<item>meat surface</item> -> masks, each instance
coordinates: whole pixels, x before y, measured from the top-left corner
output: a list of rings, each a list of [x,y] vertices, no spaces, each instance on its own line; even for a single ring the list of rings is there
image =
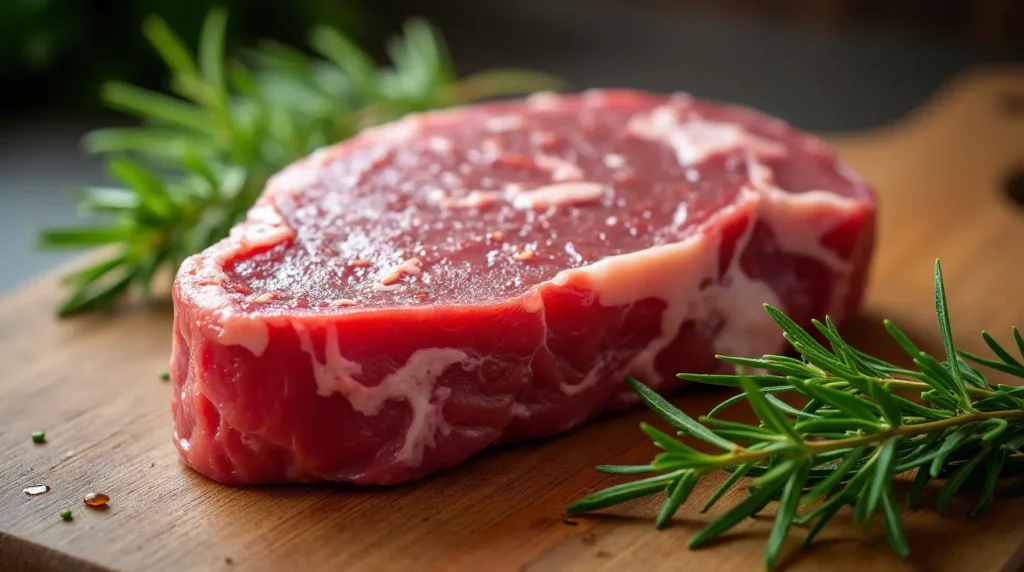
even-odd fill
[[[331,481],[370,484],[402,483],[454,465],[491,444],[554,435],[605,411],[637,402],[622,380],[629,374],[662,392],[678,388],[677,372],[717,372],[716,353],[755,356],[783,351],[783,339],[761,306],[770,302],[803,324],[826,313],[839,322],[856,310],[862,297],[875,235],[875,193],[818,139],[753,110],[676,96],[605,90],[572,95],[538,94],[523,100],[417,114],[316,152],[273,177],[258,202],[227,239],[185,261],[174,282],[175,322],[172,360],[174,440],[186,463],[211,479],[230,484]]]

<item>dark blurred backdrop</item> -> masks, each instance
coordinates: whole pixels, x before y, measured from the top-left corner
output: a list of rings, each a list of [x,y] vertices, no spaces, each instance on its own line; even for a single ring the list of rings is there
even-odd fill
[[[268,37],[300,46],[313,23],[333,24],[379,55],[384,41],[410,15],[424,15],[438,26],[448,39],[457,68],[464,73],[495,66],[525,66],[560,74],[576,89],[598,86],[627,86],[659,91],[686,90],[700,96],[741,102],[785,118],[801,128],[822,131],[861,129],[893,121],[920,103],[948,78],[974,65],[997,63],[1024,64],[1024,0],[432,0],[230,0],[218,3],[230,9],[230,44],[250,47],[257,38]],[[0,291],[7,290],[68,256],[34,251],[34,235],[42,225],[67,224],[75,219],[74,205],[62,193],[67,187],[105,182],[99,162],[81,155],[76,142],[84,131],[116,119],[98,108],[96,93],[101,81],[117,78],[160,88],[165,71],[139,33],[146,14],[158,13],[193,44],[203,17],[214,3],[196,0],[5,0],[0,21],[0,232],[6,248],[0,251]]]
[[[673,51],[684,47],[712,66],[755,40],[771,56],[774,43],[803,42],[804,54],[782,53],[793,60],[774,63],[800,68],[820,49],[847,37],[862,37],[860,48],[870,52],[871,37],[882,43],[882,52],[898,58],[901,47],[884,36],[907,36],[907,47],[928,38],[947,47],[933,59],[946,60],[958,50],[982,59],[1019,59],[1024,51],[1024,0],[544,0],[437,0],[430,2],[410,0],[318,0],[262,1],[226,0],[215,4],[229,8],[232,41],[239,46],[267,37],[301,46],[311,25],[324,22],[346,32],[367,47],[379,47],[409,14],[427,15],[453,39],[457,57],[464,65],[481,66],[512,59],[543,68],[548,58],[560,59],[581,50],[604,56],[610,47],[640,73],[665,74],[655,65]],[[160,14],[187,39],[196,38],[203,17],[214,2],[197,0],[7,0],[0,23],[0,95],[8,110],[57,106],[76,109],[95,107],[98,84],[113,78],[159,87],[164,70],[138,31],[145,15]],[[618,76],[614,63],[591,58],[586,67],[604,65],[608,81]]]

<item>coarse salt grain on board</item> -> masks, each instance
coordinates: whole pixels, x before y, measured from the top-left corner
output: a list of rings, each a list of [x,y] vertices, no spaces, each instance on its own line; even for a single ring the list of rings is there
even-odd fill
[[[680,386],[675,372],[717,372],[716,353],[751,355],[782,351],[783,341],[761,304],[771,302],[805,326],[813,317],[850,315],[860,304],[874,240],[875,202],[871,187],[839,162],[820,141],[749,109],[673,96],[611,90],[564,96],[546,93],[515,101],[418,114],[317,152],[276,175],[249,216],[228,238],[185,262],[175,281],[175,338],[171,369],[176,444],[188,465],[226,484],[336,481],[375,485],[408,481],[454,465],[491,444],[554,435],[605,411],[636,403],[622,380],[630,374],[663,392]]]

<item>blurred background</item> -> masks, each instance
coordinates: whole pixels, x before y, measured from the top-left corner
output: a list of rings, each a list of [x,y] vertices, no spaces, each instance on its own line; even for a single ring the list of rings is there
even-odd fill
[[[444,33],[460,74],[495,67],[527,67],[560,75],[575,89],[602,86],[625,86],[658,91],[687,91],[699,96],[744,103],[784,118],[800,128],[822,132],[864,129],[894,121],[920,103],[946,80],[965,69],[984,64],[1024,64],[1024,0],[432,0],[315,0],[269,1],[237,0],[217,3],[230,9],[229,46],[251,46],[259,38],[271,38],[299,47],[306,45],[306,33],[315,24],[333,25],[379,57],[385,41],[411,15],[425,16]],[[76,208],[66,192],[69,187],[106,184],[101,161],[82,153],[78,139],[89,129],[131,121],[102,108],[96,95],[102,82],[115,78],[159,89],[165,87],[166,70],[139,32],[144,16],[158,13],[193,46],[211,2],[191,0],[5,0],[0,25],[0,227],[5,246],[0,251],[0,293],[8,291],[68,258],[72,253],[38,253],[34,244],[39,228],[75,222]]]

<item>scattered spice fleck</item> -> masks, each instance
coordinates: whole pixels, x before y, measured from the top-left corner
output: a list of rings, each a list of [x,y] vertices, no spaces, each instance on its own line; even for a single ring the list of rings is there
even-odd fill
[[[534,252],[530,250],[518,250],[513,254],[513,258],[518,261],[525,261],[530,259],[534,257]]]
[[[608,552],[603,550],[600,550],[596,551],[595,556],[599,558],[606,558],[611,556],[612,555]]]
[[[524,155],[508,153],[504,153],[494,157],[492,163],[506,166],[514,168],[530,169],[536,167],[536,165],[533,159]]]
[[[45,493],[51,490],[49,486],[45,485],[33,485],[24,488],[23,491],[26,495],[33,496],[40,495]]]
[[[550,149],[558,144],[558,140],[556,136],[549,132],[540,131],[532,134],[531,138],[534,144],[541,148],[546,150]]]
[[[46,436],[44,431],[35,431],[31,433],[31,437],[33,442],[39,444],[46,442]]]
[[[169,381],[170,379],[170,374],[168,370],[163,370],[160,374],[160,379],[163,381]]]
[[[92,507],[105,507],[110,500],[108,495],[101,493],[90,492],[83,498],[85,505]]]
[[[395,268],[385,276],[379,279],[379,284],[385,287],[397,284],[403,275],[418,276],[423,272],[420,267],[423,263],[417,258],[410,258]]]
[[[155,467],[155,462],[151,462],[150,466],[151,468]]]
[[[616,172],[613,176],[614,181],[621,183],[631,183],[636,180],[635,172],[629,169],[624,169]]]
[[[538,155],[535,160],[536,163],[540,169],[550,172],[552,180],[556,182],[576,180],[583,178],[584,173],[580,167],[573,163],[559,157],[548,155]]]
[[[73,519],[73,515],[71,509],[65,508],[60,511],[59,515],[61,519],[65,521],[69,521]]]
[[[252,303],[257,304],[263,304],[272,301],[276,296],[276,292],[266,292],[261,294],[252,300]]]
[[[420,291],[415,294],[416,298],[420,300],[424,300],[428,298],[429,297],[429,293],[425,291]]]
[[[357,268],[363,268],[371,266],[371,262],[367,260],[363,259],[353,259],[349,261],[349,266]]]
[[[562,522],[567,525],[574,526],[579,525],[578,521],[568,518],[562,520]]]
[[[505,237],[503,231],[494,231],[489,233],[488,237],[492,240],[496,242],[502,242]]]
[[[229,565],[233,565],[234,564],[234,560],[230,557],[225,557],[224,562],[225,560],[225,564]]]

